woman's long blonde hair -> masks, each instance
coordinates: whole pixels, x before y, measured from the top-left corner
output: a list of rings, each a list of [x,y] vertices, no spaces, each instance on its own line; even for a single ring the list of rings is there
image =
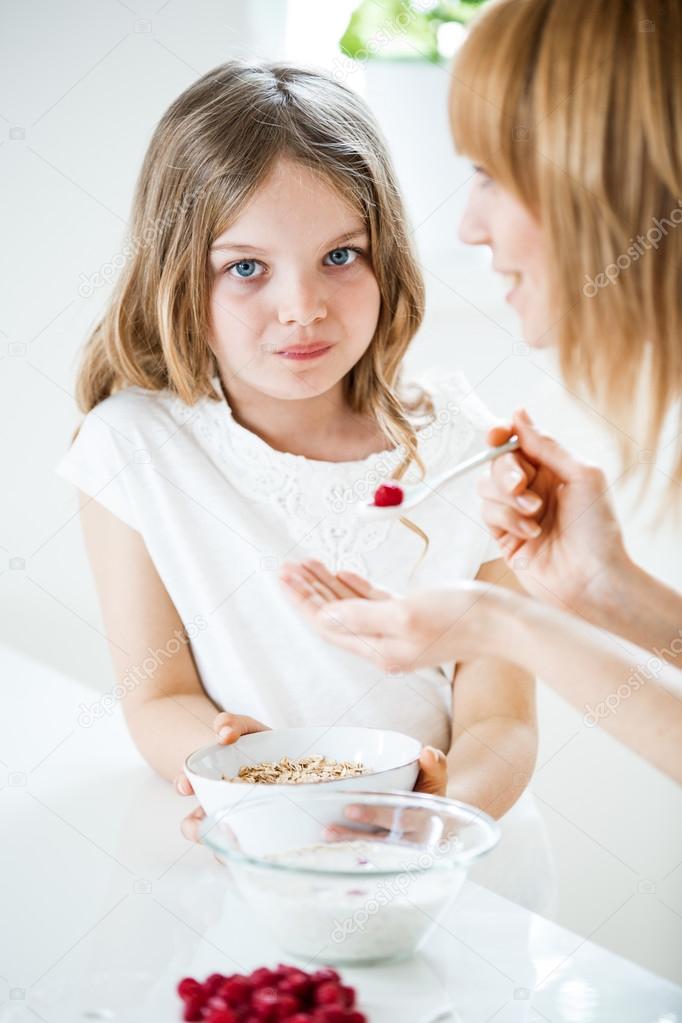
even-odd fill
[[[263,64],[232,60],[201,77],[174,101],[156,128],[144,160],[134,196],[130,235],[125,250],[129,255],[104,314],[88,340],[78,373],[76,398],[84,414],[113,393],[130,385],[152,390],[168,389],[191,406],[202,396],[221,401],[211,382],[218,368],[209,345],[209,288],[208,255],[212,242],[233,222],[282,156],[319,172],[360,214],[368,227],[372,262],[381,295],[379,321],[370,346],[345,379],[346,396],[352,411],[375,418],[385,435],[404,452],[400,475],[413,458],[420,466],[415,429],[405,410],[430,413],[428,399],[421,394],[411,405],[397,397],[403,355],[423,318],[423,283],[412,248],[405,211],[387,149],[369,109],[355,93],[321,73],[279,63]]]
[[[639,438],[638,445],[654,454],[661,449],[663,425],[682,397],[682,2],[676,0],[499,0],[482,11],[455,61],[451,94],[451,119],[456,146],[517,197],[537,218],[546,236],[548,270],[557,311],[556,332],[562,371],[568,385],[585,394],[614,424]],[[682,433],[676,437],[672,486],[682,483]]]

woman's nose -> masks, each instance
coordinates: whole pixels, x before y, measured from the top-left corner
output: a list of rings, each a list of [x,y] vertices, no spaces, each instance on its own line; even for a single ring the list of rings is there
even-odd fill
[[[327,314],[326,303],[319,284],[298,279],[291,281],[284,286],[282,297],[279,303],[278,319],[281,324],[285,324],[306,326],[325,318]]]
[[[486,219],[483,215],[480,204],[470,191],[465,208],[460,221],[458,233],[461,241],[466,244],[473,245],[490,244],[490,235]]]

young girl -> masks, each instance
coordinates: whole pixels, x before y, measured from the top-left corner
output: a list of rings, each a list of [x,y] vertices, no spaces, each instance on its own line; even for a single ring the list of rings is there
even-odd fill
[[[453,664],[392,676],[331,647],[306,624],[282,595],[277,572],[284,560],[312,556],[336,569],[354,570],[401,590],[447,574],[489,580],[512,574],[485,562],[490,543],[477,511],[472,479],[454,482],[424,502],[412,523],[366,521],[357,512],[379,481],[406,469],[408,479],[439,470],[484,445],[490,418],[460,374],[450,373],[425,390],[401,387],[400,362],[422,319],[423,291],[394,174],[377,127],[360,98],[323,75],[282,65],[259,66],[232,61],[202,77],[173,103],[157,127],[144,162],[134,201],[132,254],[103,318],[89,340],[78,378],[78,401],[86,416],[58,471],[81,490],[82,523],[132,738],[147,761],[169,781],[177,776],[188,753],[203,745],[267,727],[358,724],[409,732],[433,749],[422,756],[421,788],[446,792],[446,753],[450,793],[500,816],[518,800],[533,770],[537,742],[533,678],[498,658],[483,656],[459,668],[453,690]],[[152,653],[153,668],[139,680],[139,669]],[[191,791],[183,775],[178,790]]]

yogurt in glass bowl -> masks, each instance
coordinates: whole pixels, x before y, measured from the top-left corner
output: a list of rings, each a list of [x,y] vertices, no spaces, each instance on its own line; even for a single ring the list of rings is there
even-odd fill
[[[267,797],[218,811],[203,820],[199,839],[229,867],[236,885],[256,919],[284,950],[297,957],[337,965],[361,965],[409,958],[417,952],[439,919],[450,908],[463,884],[469,865],[496,845],[501,831],[495,821],[479,809],[457,801],[415,793],[342,791],[309,792],[304,800]]]

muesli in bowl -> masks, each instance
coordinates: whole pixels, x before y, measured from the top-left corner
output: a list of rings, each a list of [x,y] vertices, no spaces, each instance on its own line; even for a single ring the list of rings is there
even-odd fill
[[[421,747],[419,740],[399,732],[375,728],[321,726],[317,727],[277,729],[244,735],[232,745],[212,744],[191,754],[185,762],[185,771],[202,806],[208,814],[243,801],[271,795],[299,799],[318,785],[326,790],[340,788],[380,791],[400,790],[411,791],[417,780]],[[302,778],[298,769],[285,781],[282,776],[294,764],[300,768],[305,761],[309,777]],[[240,776],[240,772],[252,773],[255,767],[256,778]],[[282,770],[285,760],[290,766]]]

